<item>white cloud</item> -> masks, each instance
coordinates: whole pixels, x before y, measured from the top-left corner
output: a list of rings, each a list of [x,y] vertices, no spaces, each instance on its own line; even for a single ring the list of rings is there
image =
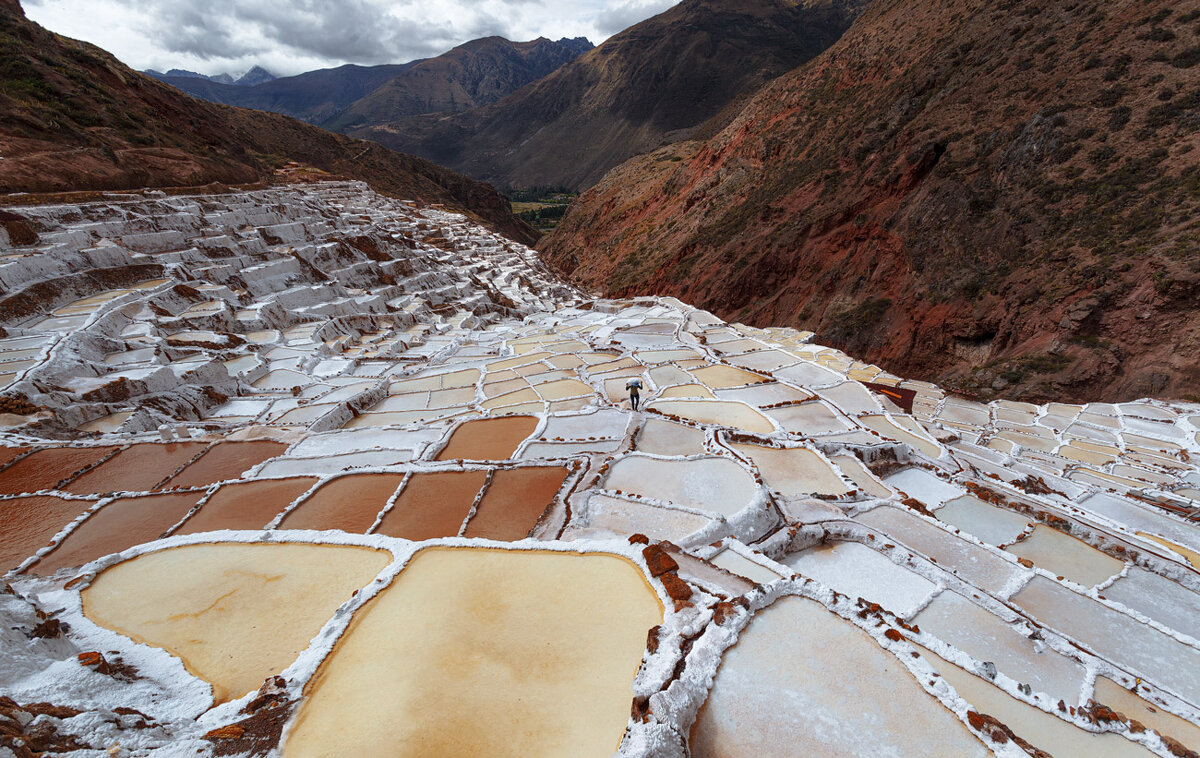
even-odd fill
[[[585,36],[597,44],[621,29],[670,7],[677,0],[440,0],[434,4],[424,0],[210,0],[201,4],[191,0],[24,0],[27,16],[53,31],[97,44],[136,69],[184,68],[210,74],[225,72],[238,74],[257,64],[283,76],[348,63],[370,64],[395,63],[436,55],[473,38],[496,35],[518,40]]]

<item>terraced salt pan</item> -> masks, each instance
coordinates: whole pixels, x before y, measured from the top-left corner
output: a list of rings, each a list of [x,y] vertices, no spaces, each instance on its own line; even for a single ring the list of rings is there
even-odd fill
[[[393,508],[384,515],[376,533],[416,540],[457,536],[486,480],[487,471],[476,470],[432,473],[416,473],[411,476],[396,499]]]
[[[743,403],[731,401],[705,400],[661,400],[651,403],[649,407],[664,414],[705,424],[712,424],[742,429],[746,431],[763,434],[772,433],[775,429],[774,425],[758,411]]]
[[[1045,693],[1070,705],[1079,703],[1086,672],[1081,664],[1054,651],[1043,643],[1032,640],[1013,626],[955,592],[946,591],[940,594],[912,620],[922,630],[955,647],[981,662],[993,662],[998,670],[1019,683],[1029,684],[1035,691]]]
[[[971,495],[965,495],[948,501],[935,513],[938,519],[957,528],[987,543],[995,545],[1003,545],[1013,542],[1026,530],[1030,522],[1027,517],[989,504]]]
[[[1200,728],[1193,724],[1167,711],[1159,706],[1155,706],[1105,677],[1097,677],[1092,699],[1107,706],[1129,718],[1135,720],[1165,736],[1172,737],[1185,746],[1200,745]]]
[[[895,507],[882,506],[858,517],[861,522],[884,531],[890,536],[976,586],[998,593],[1017,575],[1018,568],[1000,557],[976,545],[945,531],[913,514]]]
[[[747,471],[728,458],[709,457],[686,460],[666,460],[635,454],[616,460],[612,465],[604,481],[605,488],[668,502],[703,511],[725,515],[733,515],[752,503],[756,493],[756,483]]]
[[[419,552],[391,585],[356,614],[354,621],[307,688],[307,696],[290,730],[283,754],[289,758],[337,754],[414,756],[437,755],[609,755],[619,746],[629,715],[633,679],[641,660],[649,627],[661,623],[663,608],[639,571],[628,561],[611,555],[465,549],[428,548]]]
[[[691,375],[701,383],[713,389],[730,388],[769,382],[769,378],[759,374],[729,366],[718,364],[690,370]]]
[[[79,494],[105,493],[125,491],[148,491],[170,476],[207,448],[207,443],[195,442],[134,445],[121,451],[97,467],[81,475],[63,487],[63,491]]]
[[[1144,758],[1154,754],[1139,745],[1116,734],[1093,734],[1032,706],[1011,697],[996,687],[927,651],[921,650],[921,654],[954,689],[980,712],[993,716],[1013,730],[1016,734],[1035,746],[1055,756],[1096,756],[1104,758]]]
[[[64,568],[75,568],[97,559],[161,537],[175,524],[182,520],[202,496],[203,492],[194,492],[123,498],[109,502],[71,531],[54,550],[40,559],[29,571],[45,576]]]
[[[29,493],[53,488],[60,482],[87,467],[94,465],[115,451],[117,447],[57,447],[37,450],[6,468],[0,478],[0,494],[16,494]]]
[[[784,597],[759,613],[724,656],[709,695],[691,731],[690,746],[693,756],[750,756],[790,758],[797,755],[986,756],[991,754],[951,712],[925,691],[895,657],[883,650],[867,635],[813,601],[797,597]]]
[[[886,438],[906,443],[923,454],[933,459],[937,459],[944,453],[944,449],[933,440],[924,435],[918,435],[911,430],[900,427],[886,416],[878,415],[864,415],[859,417],[859,422]]]
[[[1149,509],[1135,504],[1130,501],[1108,493],[1100,492],[1076,503],[1079,507],[1112,519],[1133,529],[1158,535],[1194,551],[1200,551],[1200,529]]]
[[[1102,591],[1104,597],[1121,603],[1171,628],[1200,640],[1200,594],[1189,590],[1177,583],[1161,576],[1137,567],[1130,567],[1127,574]]]
[[[402,482],[404,474],[386,474],[364,473],[340,477],[324,484],[281,521],[280,528],[289,529],[310,529],[319,530],[336,529],[353,533],[366,533],[375,522],[377,517]]]
[[[530,416],[510,416],[505,418],[468,421],[456,427],[449,441],[437,456],[437,460],[469,459],[474,460],[505,460],[511,458],[521,443],[535,431],[539,420]]]
[[[782,575],[760,564],[745,557],[733,550],[726,548],[709,559],[710,563],[732,573],[747,579],[757,584],[768,584],[779,579]]]
[[[688,536],[706,527],[711,522],[706,517],[683,511],[656,506],[601,494],[594,494],[589,498],[585,526],[573,525],[571,529],[582,537],[595,538],[596,532],[607,533],[624,537],[637,533],[645,535],[652,540],[668,540],[680,543]]]
[[[819,546],[786,556],[781,562],[804,575],[818,581],[851,598],[862,598],[877,603],[903,617],[909,616],[927,600],[935,588],[933,583],[907,569],[892,563],[888,558],[860,544],[851,542],[838,542]]]
[[[84,614],[94,622],[147,644],[163,648],[182,659],[189,671],[212,684],[214,701],[221,703],[259,688],[264,680],[283,671],[300,654],[342,603],[389,564],[392,556],[387,552],[352,546],[297,544],[205,544],[177,547],[142,555],[104,570],[82,593]]]
[[[54,536],[73,520],[94,505],[94,501],[78,500],[68,500],[51,496],[30,496],[0,500],[0,522],[3,526],[3,538],[0,542],[0,575],[16,568],[27,558],[38,550],[48,545]]]
[[[649,417],[637,435],[635,445],[636,451],[665,456],[683,456],[700,455],[704,453],[704,431],[675,423]]]
[[[1104,657],[1183,697],[1193,704],[1200,703],[1200,651],[1085,596],[1077,594],[1041,576],[1036,576],[1011,600],[1044,623],[1071,636]]]
[[[768,486],[780,493],[789,496],[812,494],[837,496],[848,492],[852,489],[837,474],[822,455],[806,448],[788,448],[778,449],[754,445],[734,444],[733,448],[750,458],[758,468]]]
[[[228,529],[241,530],[262,529],[317,481],[314,477],[297,477],[288,479],[249,481],[223,485],[177,530],[176,534],[187,534]]]
[[[888,485],[905,493],[909,496],[920,501],[928,507],[934,509],[953,499],[961,497],[967,493],[965,489],[954,484],[947,482],[924,470],[917,468],[908,468],[884,478]]]
[[[221,442],[211,447],[197,460],[189,465],[163,485],[164,489],[171,489],[208,486],[212,483],[240,478],[242,473],[267,460],[283,453],[289,447],[283,443],[267,440],[256,440],[241,442]]]
[[[1029,536],[1017,543],[1006,548],[1010,553],[1032,561],[1035,565],[1057,576],[1062,576],[1086,587],[1103,582],[1123,570],[1124,563],[1070,536],[1044,525],[1037,525]]]

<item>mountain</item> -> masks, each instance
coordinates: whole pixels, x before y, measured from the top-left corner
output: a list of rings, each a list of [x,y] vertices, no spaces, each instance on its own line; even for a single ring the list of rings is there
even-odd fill
[[[232,83],[238,86],[247,87],[263,84],[277,79],[278,77],[260,66],[256,65]]]
[[[0,34],[5,50],[0,77],[0,193],[27,193],[256,182],[273,177],[275,168],[293,160],[332,173],[365,180],[381,192],[462,209],[518,241],[533,241],[537,234],[513,215],[506,201],[490,187],[422,160],[326,131],[277,114],[234,108],[195,100],[166,85],[130,69],[100,48],[53,34],[25,18],[18,0],[0,0]]]
[[[220,84],[209,80],[183,77],[156,77],[190,95],[212,102],[279,113],[311,123],[319,124],[335,116],[347,107],[414,64],[395,65],[361,66],[350,64],[331,69],[321,69],[290,77],[282,77],[251,86],[240,86],[233,84]]]
[[[395,149],[413,153],[500,186],[525,187],[545,185],[581,188],[597,182],[609,168],[632,156],[693,135],[708,120],[736,114],[734,104],[775,77],[812,58],[839,38],[867,0],[684,0],[666,12],[631,27],[544,78],[491,105],[453,116],[430,115],[347,129],[354,136],[370,138]]]
[[[543,255],[580,282],[612,294],[666,292],[747,323],[784,323],[816,330],[819,339],[904,372],[985,396],[1032,398],[1128,398],[1149,395],[1200,398],[1200,78],[1200,3],[1195,0],[877,0],[838,44],[813,61],[768,86],[719,134],[638,157],[612,171],[572,206],[555,232],[540,245]]]
[[[244,86],[242,80],[226,85],[192,77],[157,76],[188,94],[213,102],[280,113],[342,132],[346,124],[439,111],[456,111],[493,101],[550,72],[592,46],[586,39],[552,41],[541,39],[517,44],[496,36],[468,42],[438,57],[399,64],[373,66],[346,65]],[[255,74],[254,68],[243,79]]]
[[[234,84],[235,79],[227,73],[215,75],[207,75],[188,70],[180,69],[171,69],[164,73],[151,69],[141,72],[147,75],[164,81],[168,78],[177,79],[194,79],[228,85]]]
[[[437,57],[419,62],[350,106],[341,114],[327,122],[324,126],[339,131],[388,122],[407,116],[432,113],[454,113],[492,103],[528,84],[549,74],[593,47],[586,38],[562,39],[557,42],[542,38],[527,42],[514,42],[495,36],[469,41]]]

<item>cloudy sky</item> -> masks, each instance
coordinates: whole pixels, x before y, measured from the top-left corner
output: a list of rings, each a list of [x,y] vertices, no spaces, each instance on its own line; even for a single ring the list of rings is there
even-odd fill
[[[238,75],[257,63],[282,76],[349,63],[367,64],[398,63],[439,54],[460,43],[484,36],[497,35],[521,42],[543,36],[553,39],[584,36],[597,44],[618,31],[669,8],[676,0],[21,0],[27,16],[53,31],[97,44],[138,70],[180,68],[211,74],[226,72]]]

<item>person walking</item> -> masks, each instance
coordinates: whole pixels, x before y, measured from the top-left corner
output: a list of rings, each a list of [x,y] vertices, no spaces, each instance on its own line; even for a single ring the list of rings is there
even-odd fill
[[[642,381],[639,377],[635,377],[627,381],[626,387],[630,395],[630,401],[632,410],[637,412],[640,400],[640,391],[642,387]]]

